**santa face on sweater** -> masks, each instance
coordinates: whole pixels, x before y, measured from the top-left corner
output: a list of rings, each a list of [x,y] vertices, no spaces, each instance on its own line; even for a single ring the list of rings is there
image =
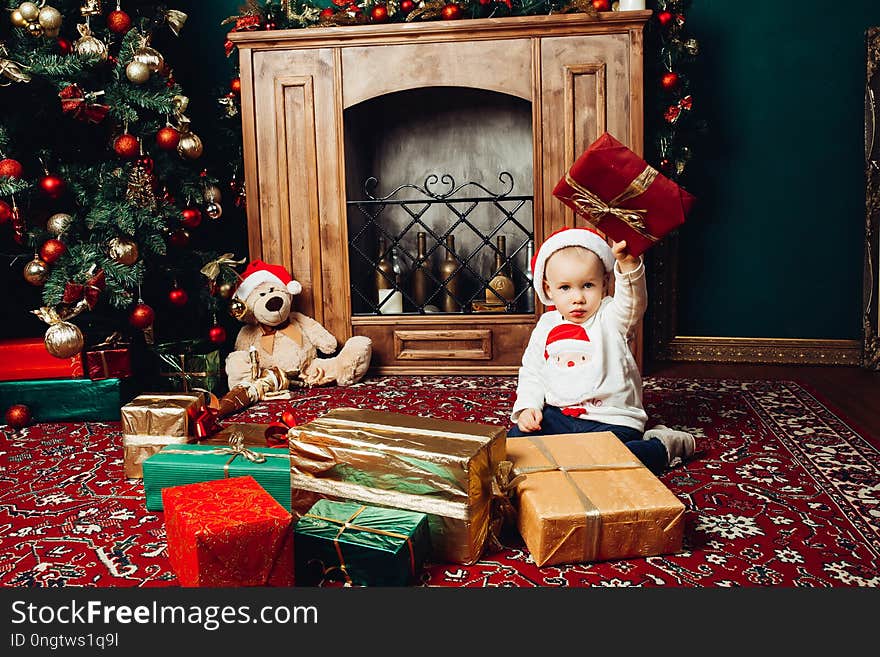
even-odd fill
[[[564,406],[580,404],[590,397],[597,386],[599,369],[594,361],[596,357],[595,348],[583,326],[578,323],[565,322],[555,327],[548,335],[545,350],[545,366],[544,378],[547,384],[546,401],[554,406]]]

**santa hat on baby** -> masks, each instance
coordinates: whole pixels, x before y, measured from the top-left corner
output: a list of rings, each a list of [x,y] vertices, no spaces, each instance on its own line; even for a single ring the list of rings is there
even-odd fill
[[[531,263],[531,267],[533,274],[533,286],[541,302],[546,305],[551,305],[552,301],[545,296],[543,283],[546,263],[552,254],[563,248],[575,246],[580,246],[596,254],[603,263],[606,272],[611,271],[615,260],[612,250],[601,235],[595,230],[588,228],[572,228],[564,227],[554,232],[547,237],[534,256]]]
[[[551,356],[555,356],[561,353],[587,353],[591,351],[590,339],[582,325],[571,323],[563,323],[553,328],[548,334],[545,347],[544,356],[545,360]]]
[[[270,282],[287,289],[293,295],[299,294],[302,290],[302,285],[291,276],[287,269],[279,265],[270,265],[258,259],[250,263],[241,276],[240,282],[234,294],[235,297],[243,300],[247,298],[253,290],[263,283]]]

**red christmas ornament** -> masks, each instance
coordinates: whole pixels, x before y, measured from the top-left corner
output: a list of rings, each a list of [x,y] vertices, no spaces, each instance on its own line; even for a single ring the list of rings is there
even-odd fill
[[[58,37],[56,41],[58,47],[60,51],[63,55],[68,55],[72,50],[72,46],[71,42],[67,39],[62,37]]]
[[[198,227],[202,219],[202,213],[198,208],[190,206],[185,208],[181,212],[181,224],[187,228],[194,228]]]
[[[225,343],[227,336],[226,331],[223,326],[219,325],[214,325],[209,329],[208,336],[209,341],[215,344],[221,344]]]
[[[665,27],[671,23],[674,17],[672,13],[668,11],[662,11],[657,14],[657,20],[661,26]]]
[[[123,11],[119,10],[114,10],[107,15],[107,26],[110,31],[117,34],[124,34],[132,27],[132,21],[129,15]]]
[[[156,136],[156,143],[159,148],[166,151],[172,151],[176,149],[180,139],[180,134],[178,130],[171,126],[165,126],[157,131]]]
[[[155,314],[152,308],[147,304],[140,302],[132,309],[129,318],[130,325],[138,329],[148,329],[153,323],[155,318]]]
[[[661,85],[664,89],[668,91],[672,91],[678,87],[680,80],[679,75],[674,72],[667,72],[662,76],[661,81]]]
[[[16,430],[20,430],[30,424],[32,420],[32,415],[29,407],[23,404],[16,404],[9,407],[5,413],[5,420],[6,424]]]
[[[113,147],[117,155],[123,158],[129,159],[138,155],[140,150],[139,141],[136,137],[128,133],[124,133],[115,139]]]
[[[415,2],[412,0],[402,0],[400,4],[400,11],[405,15],[410,13],[415,7]]]
[[[231,80],[230,85],[230,89],[235,95],[240,95],[241,91],[241,82],[240,77],[236,77]]]
[[[13,215],[11,206],[4,201],[0,200],[0,224],[8,222],[12,217]]]
[[[370,13],[371,21],[377,23],[382,23],[387,21],[389,16],[387,6],[383,4],[379,4],[373,6]]]
[[[611,7],[611,0],[592,0],[592,5],[596,11],[603,12],[610,11]]]
[[[68,250],[65,244],[59,240],[54,238],[46,241],[42,246],[40,250],[40,259],[41,259],[48,264],[53,264]]]
[[[190,236],[186,230],[181,229],[177,229],[172,232],[169,238],[169,243],[176,248],[184,248],[189,244]]]
[[[23,173],[23,167],[19,162],[13,159],[4,159],[0,161],[0,177],[7,177],[15,179],[20,178]]]
[[[321,20],[327,20],[331,19],[334,15],[334,10],[328,7],[322,10],[319,15]]]
[[[52,174],[48,174],[41,178],[38,184],[43,193],[51,199],[58,199],[64,194],[66,187],[66,183],[59,176]]]
[[[441,18],[444,20],[455,20],[460,18],[462,14],[462,11],[458,4],[451,3],[444,6],[441,10]]]
[[[358,15],[362,13],[361,9],[355,2],[351,2],[347,7],[348,11],[356,15]]]
[[[170,303],[175,306],[181,307],[185,305],[188,301],[188,296],[187,292],[183,289],[178,287],[174,287],[169,293],[168,298]]]

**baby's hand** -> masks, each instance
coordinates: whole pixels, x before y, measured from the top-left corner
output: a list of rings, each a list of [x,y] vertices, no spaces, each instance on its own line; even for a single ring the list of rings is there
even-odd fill
[[[540,430],[541,426],[542,416],[541,410],[528,408],[522,411],[517,420],[517,427],[523,432],[527,433]]]
[[[618,266],[621,272],[626,273],[635,270],[639,264],[639,258],[630,255],[627,250],[627,244],[625,240],[618,242],[612,242],[612,252],[618,264]]]

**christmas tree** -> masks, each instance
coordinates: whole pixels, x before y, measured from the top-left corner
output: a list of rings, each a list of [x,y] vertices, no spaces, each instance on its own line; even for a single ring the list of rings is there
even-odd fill
[[[222,216],[221,193],[217,183],[199,163],[204,148],[187,114],[188,100],[162,53],[168,43],[179,36],[187,17],[180,11],[133,0],[102,7],[100,0],[52,1],[52,5],[5,0],[0,22],[0,201],[4,248],[13,265],[26,264],[19,285],[39,288],[39,315],[46,323],[77,317],[62,330],[45,335],[50,352],[62,356],[83,348],[80,326],[94,342],[106,336],[88,334],[121,329],[148,340],[198,336],[220,344],[226,341],[225,308],[236,278],[234,255],[212,247],[210,225]]]

